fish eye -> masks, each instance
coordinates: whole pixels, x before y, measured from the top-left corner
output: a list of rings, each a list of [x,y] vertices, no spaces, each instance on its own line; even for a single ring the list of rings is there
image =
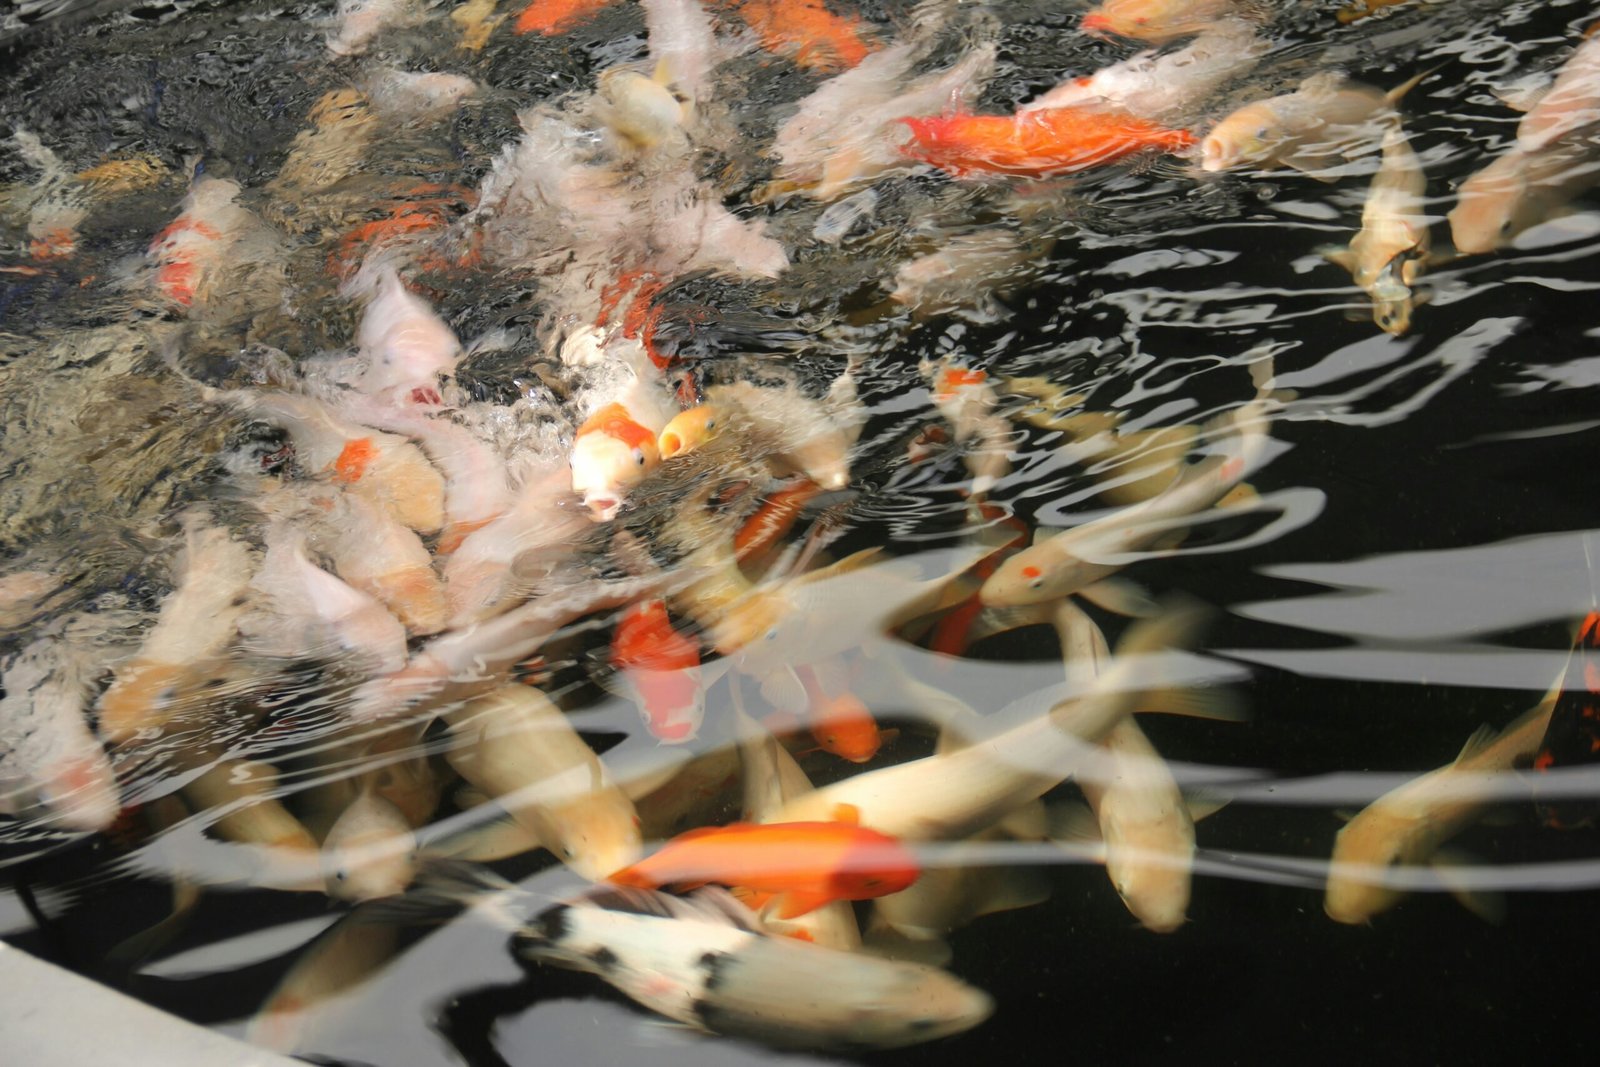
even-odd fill
[[[1255,135],[1258,140],[1265,140],[1270,134],[1269,128],[1265,127],[1262,127],[1257,130]]]
[[[348,872],[342,869],[333,871],[333,876],[335,880],[342,883],[348,880]]]
[[[775,641],[778,636],[778,629],[775,627],[766,632],[764,639],[768,641]]]
[[[1513,222],[1509,217],[1500,225],[1499,232],[1503,235],[1507,235],[1512,231]]]
[[[1044,584],[1044,580],[1041,576],[1028,584],[1031,590],[1039,590],[1043,588]]]
[[[635,448],[633,451],[634,458],[637,465],[641,467],[645,465],[646,459],[642,448]]]

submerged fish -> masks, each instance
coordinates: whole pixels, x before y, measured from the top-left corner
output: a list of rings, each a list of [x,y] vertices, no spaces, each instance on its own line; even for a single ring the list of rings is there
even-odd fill
[[[908,156],[931,164],[959,178],[999,175],[1039,178],[1068,173],[1113,162],[1149,147],[1175,153],[1194,144],[1194,137],[1185,130],[1171,129],[1131,116],[1077,107],[1055,107],[999,116],[964,113],[901,120],[911,130],[911,140],[901,148]]]
[[[860,20],[836,14],[818,0],[733,0],[740,17],[758,34],[763,48],[778,54],[792,54],[797,64],[804,68],[828,72],[856,67],[872,50],[870,37],[863,37]]]
[[[624,676],[650,733],[663,743],[674,744],[690,741],[697,735],[704,713],[704,696],[700,674],[700,651],[698,643],[678,631],[672,624],[661,599],[648,599],[627,609],[618,622],[610,648],[610,663]]]
[[[1220,20],[1246,12],[1249,8],[1248,0],[1103,0],[1099,5],[1084,16],[1080,24],[1083,31],[1091,33],[1112,33],[1125,37],[1160,42],[1206,30]]]
[[[608,877],[615,884],[645,888],[668,886],[688,890],[713,882],[744,890],[746,903],[758,908],[771,898],[778,919],[792,919],[837,900],[864,900],[899,891],[914,882],[920,869],[913,854],[892,837],[846,822],[739,823],[690,831],[676,837],[646,859]]]
[[[1416,153],[1410,148],[1407,135],[1396,125],[1385,131],[1382,148],[1382,161],[1370,187],[1363,211],[1361,230],[1346,249],[1329,253],[1327,258],[1350,271],[1356,284],[1371,297],[1374,322],[1387,333],[1398,336],[1409,330],[1414,299],[1412,289],[1425,264],[1430,244],[1429,223],[1422,210],[1426,179]]]
[[[1549,722],[1533,762],[1534,771],[1542,772],[1568,767],[1593,767],[1600,759],[1600,612],[1591,612],[1581,623]],[[1568,829],[1590,826],[1600,819],[1600,811],[1593,799],[1576,797],[1556,799],[1541,796],[1540,782],[1535,778],[1536,807],[1545,826]]]
[[[988,1017],[994,1006],[988,995],[933,967],[844,952],[764,932],[756,915],[719,890],[703,889],[688,900],[639,889],[611,889],[550,908],[534,916],[514,937],[514,951],[522,958],[595,974],[643,1006],[700,1030],[754,1040],[771,1046],[822,1049],[898,1048],[968,1030]]]

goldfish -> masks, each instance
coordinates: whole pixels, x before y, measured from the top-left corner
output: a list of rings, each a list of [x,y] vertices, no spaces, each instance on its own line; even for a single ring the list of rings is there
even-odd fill
[[[1600,664],[1595,657],[1600,645],[1600,611],[1592,611],[1581,621],[1548,725],[1533,761],[1533,769],[1542,774],[1556,768],[1593,766],[1600,749],[1600,678]],[[1596,819],[1593,800],[1577,797],[1554,800],[1541,796],[1540,782],[1535,778],[1536,807],[1543,825],[1553,828],[1568,829],[1591,825]]]
[[[607,126],[639,148],[649,149],[674,140],[681,135],[692,114],[692,108],[657,78],[623,68],[612,68],[600,73],[597,80],[599,92],[608,105],[603,114]]]
[[[652,598],[626,609],[618,623],[610,647],[610,663],[626,677],[649,732],[663,743],[678,744],[696,737],[704,712],[699,645],[672,626],[663,601]]]
[[[513,936],[513,951],[520,959],[592,973],[645,1007],[697,1029],[747,1039],[782,1048],[847,1049],[903,1047],[971,1029],[994,1010],[990,997],[937,968],[841,951],[766,932],[755,914],[719,889],[706,887],[687,899],[647,890],[610,886],[535,912],[526,893],[502,891],[529,914]]]
[[[451,745],[445,756],[455,770],[507,810],[522,828],[580,875],[596,879],[637,861],[641,849],[639,823],[635,808],[559,710],[541,693],[523,684],[505,685],[440,714],[451,730]]]
[[[1270,361],[1252,365],[1258,396],[1224,419],[1223,426],[1232,430],[1231,456],[1216,455],[1181,469],[1162,492],[1146,500],[1038,542],[1005,560],[980,589],[981,602],[991,607],[1017,606],[1053,600],[1083,589],[1118,571],[1123,564],[1103,561],[1107,558],[1150,548],[1171,537],[1183,519],[1217,505],[1229,495],[1253,467],[1260,463],[1269,443],[1267,415],[1277,406],[1271,392]]]
[[[1320,73],[1304,79],[1295,91],[1255,102],[1236,109],[1212,127],[1201,142],[1201,168],[1209,173],[1250,166],[1268,170],[1287,165],[1317,176],[1340,158],[1368,150],[1372,122],[1391,118],[1401,98],[1432,71],[1425,71],[1387,92],[1349,80],[1339,73]]]
[[[1407,135],[1396,124],[1384,132],[1381,164],[1371,184],[1363,210],[1361,230],[1345,250],[1328,253],[1327,258],[1350,271],[1357,285],[1371,297],[1374,322],[1386,332],[1399,337],[1409,329],[1413,304],[1412,288],[1421,272],[1430,247],[1429,223],[1422,212],[1426,180],[1416,153],[1409,146]]]
[[[251,604],[251,584],[256,562],[249,547],[196,511],[183,517],[184,546],[177,569],[176,587],[161,603],[154,626],[145,635],[138,652],[118,666],[113,682],[101,695],[97,704],[101,734],[114,744],[128,741],[143,731],[162,727],[222,671],[240,620]]]
[[[862,37],[860,20],[835,14],[819,0],[734,0],[738,14],[758,35],[763,48],[778,54],[792,53],[797,64],[803,68],[827,72],[856,67],[872,50],[869,38]]]
[[[807,503],[822,494],[823,490],[807,478],[790,485],[776,489],[766,495],[761,505],[740,528],[734,537],[734,556],[741,561],[759,556],[772,548],[789,533]]]
[[[1059,175],[1109,163],[1150,147],[1174,153],[1193,145],[1194,137],[1185,130],[1171,129],[1135,117],[1081,108],[1058,107],[998,116],[961,113],[901,120],[911,132],[911,140],[900,148],[906,155],[933,165],[958,178],[1003,175],[1038,178]]]
[[[1270,48],[1270,43],[1258,37],[1248,24],[1226,21],[1208,28],[1185,47],[1169,52],[1146,51],[1085,76],[1071,78],[1019,108],[1023,112],[1059,107],[1078,106],[1119,112],[1155,122],[1172,122],[1186,117],[1222,86],[1250,72]]]
[[[533,0],[520,13],[513,24],[513,32],[520,35],[534,33],[549,36],[563,34],[611,4],[614,0]]]
[[[905,889],[920,873],[915,857],[894,838],[843,822],[783,822],[758,825],[738,823],[689,831],[671,840],[646,859],[607,876],[614,884],[644,888],[670,886],[688,890],[713,882],[747,891],[751,902],[773,899],[779,919],[795,918],[835,900],[864,900]]]
[[[1324,902],[1324,911],[1338,923],[1363,923],[1398,903],[1403,893],[1388,876],[1397,867],[1419,867],[1434,860],[1445,843],[1475,821],[1492,799],[1491,785],[1498,777],[1510,773],[1517,761],[1535,756],[1552,716],[1560,682],[1556,689],[1498,733],[1486,725],[1473,733],[1452,763],[1405,783],[1372,802],[1345,825],[1335,839]],[[1475,910],[1493,908],[1491,902],[1462,897]]]
[[[876,755],[883,741],[883,735],[869,709],[857,696],[846,688],[833,693],[819,676],[818,668],[805,667],[797,670],[807,698],[811,734],[823,750],[853,763],[865,763]]]
[[[1159,43],[1210,29],[1222,20],[1245,12],[1247,5],[1239,0],[1102,0],[1098,7],[1085,14],[1080,24],[1083,31],[1090,33],[1107,33]]]
[[[662,459],[667,459],[696,449],[714,436],[722,422],[722,412],[719,406],[712,404],[701,404],[681,412],[670,420],[657,436],[658,452]]]

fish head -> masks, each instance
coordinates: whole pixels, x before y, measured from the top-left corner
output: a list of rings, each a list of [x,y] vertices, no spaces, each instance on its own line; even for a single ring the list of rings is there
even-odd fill
[[[1491,253],[1510,241],[1517,233],[1538,221],[1536,197],[1531,196],[1526,155],[1514,150],[1504,154],[1470,177],[1460,187],[1457,204],[1447,215],[1453,243],[1459,255]]]
[[[1065,596],[1082,583],[1075,583],[1077,568],[1071,560],[1047,562],[1035,546],[1006,559],[984,583],[979,592],[980,602],[987,607],[1018,607],[1041,603]]]
[[[598,78],[598,89],[610,107],[605,117],[608,125],[619,134],[642,147],[650,147],[659,144],[681,129],[687,117],[687,110],[683,102],[663,83],[636,71],[614,68],[601,73]]]
[[[1208,172],[1218,172],[1269,161],[1286,138],[1282,122],[1274,111],[1262,102],[1240,108],[1219,122],[1201,142],[1201,168]]]
[[[813,725],[812,734],[818,745],[825,751],[853,763],[865,763],[876,755],[882,743],[882,734],[875,720],[865,705],[852,694],[847,693],[826,701],[824,706],[812,708]]]
[[[580,427],[571,455],[572,485],[598,522],[613,518],[622,505],[628,491],[660,463],[660,455],[655,435],[624,414],[605,418],[608,412],[603,411]]]
[[[133,660],[118,669],[116,678],[102,695],[98,704],[100,736],[113,744],[125,742],[146,729],[160,729],[175,713],[184,695],[194,683],[193,671],[184,665],[145,660]]]
[[[989,995],[942,970],[925,964],[904,963],[900,966],[897,980],[884,983],[862,998],[849,1030],[852,1040],[869,1047],[892,1048],[925,1042],[964,1032],[980,1024],[994,1012],[994,1001]]]
[[[1419,857],[1418,848],[1423,823],[1421,819],[1392,812],[1380,802],[1357,814],[1337,835],[1330,865],[1323,910],[1335,921],[1350,924],[1363,923],[1397,903],[1402,894],[1394,883],[1392,872],[1411,863]]]
[[[867,900],[902,892],[918,880],[921,870],[914,854],[896,839],[867,830],[861,830],[859,838],[846,849],[835,876],[831,880],[833,891],[839,898],[849,900]]]
[[[1106,819],[1102,810],[1102,830],[1106,844],[1106,864],[1108,877],[1127,908],[1145,928],[1160,933],[1171,933],[1184,924],[1191,893],[1193,841],[1192,822],[1186,835],[1187,847],[1181,844],[1186,838],[1170,833],[1175,828],[1169,818],[1127,827],[1120,826],[1115,818]],[[1188,822],[1186,811],[1180,817]]]
[[[600,880],[637,862],[643,853],[639,817],[632,803],[615,787],[607,787],[549,809],[546,828],[537,835],[547,848],[578,875],[591,880]]]
[[[715,436],[723,424],[722,411],[716,404],[702,404],[680,413],[668,422],[658,437],[658,450],[661,458],[666,459],[695,450]]]
[[[337,835],[331,830],[321,856],[325,891],[334,899],[354,903],[400,895],[412,884],[417,870],[414,839],[408,828],[403,830],[376,824],[372,824]]]

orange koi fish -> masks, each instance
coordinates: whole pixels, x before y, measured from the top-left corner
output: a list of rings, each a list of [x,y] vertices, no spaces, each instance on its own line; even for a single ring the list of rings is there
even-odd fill
[[[823,687],[813,670],[802,667],[796,669],[807,696],[812,736],[822,750],[854,763],[865,763],[875,756],[882,744],[884,737],[870,711],[860,699],[848,691],[832,697]]]
[[[837,72],[857,66],[875,48],[860,34],[861,20],[834,14],[819,0],[744,0],[737,4],[738,13],[759,37],[763,48],[775,54],[792,54],[798,66],[823,72]]]
[[[792,919],[834,901],[871,899],[906,889],[921,872],[915,856],[895,838],[843,821],[759,824],[740,823],[688,831],[671,840],[654,854],[609,876],[612,883],[643,888],[670,886],[687,889],[713,883],[734,887],[752,908],[776,901],[778,918]]]
[[[695,737],[704,714],[699,645],[672,626],[663,601],[653,598],[634,605],[626,610],[616,627],[610,647],[610,663],[628,679],[649,733],[664,743],[682,743]]]
[[[635,420],[621,403],[612,403],[600,409],[578,428],[571,457],[573,490],[582,496],[585,504],[600,522],[612,518],[620,508],[626,492],[660,462],[656,433]]]
[[[958,178],[988,175],[1008,175],[1036,178],[1062,174],[1108,163],[1149,147],[1171,152],[1190,147],[1195,139],[1188,131],[1170,129],[1131,116],[1071,107],[1034,110],[1008,116],[994,116],[963,113],[900,120],[911,130],[912,140],[900,148],[908,156],[932,164]]]
[[[792,529],[806,503],[822,493],[822,488],[807,478],[796,484],[777,490],[769,495],[765,501],[740,528],[734,539],[735,558],[742,561],[765,552],[773,546]]]
[[[551,36],[567,32],[610,4],[613,0],[534,0],[518,16],[513,26],[513,33],[520,35],[535,33]]]

